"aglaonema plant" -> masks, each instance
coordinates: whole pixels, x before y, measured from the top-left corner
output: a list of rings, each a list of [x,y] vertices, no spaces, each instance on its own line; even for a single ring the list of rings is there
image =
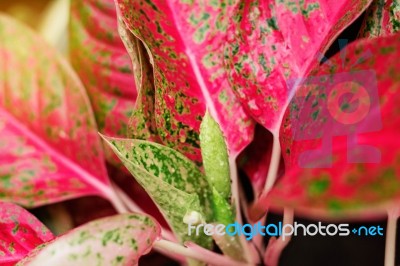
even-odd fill
[[[389,213],[385,265],[394,265],[394,246],[400,186],[398,167],[398,87],[399,7],[397,1],[278,1],[262,0],[196,1],[72,0],[70,24],[70,63],[33,32],[9,17],[0,15],[0,221],[1,227],[0,262],[6,265],[137,265],[140,257],[153,249],[188,265],[278,265],[280,254],[289,241],[273,237],[266,246],[260,236],[247,241],[245,235],[191,234],[187,230],[190,225],[265,222],[268,210],[284,207],[283,224],[293,223],[293,212],[316,219],[368,218]],[[90,222],[56,237],[32,215],[21,207],[32,208],[81,197],[96,195],[110,202],[119,214]],[[145,213],[136,203],[140,199],[133,193],[126,193],[112,181],[114,172],[106,172],[107,163],[120,167],[114,171],[128,171],[143,188],[158,208],[168,226]],[[366,14],[356,41],[322,64],[320,60],[338,35],[365,11]],[[254,194],[254,202],[248,204],[238,178],[238,168],[248,175]],[[338,98],[344,93],[356,95],[358,101]],[[276,184],[279,168],[284,172]]]

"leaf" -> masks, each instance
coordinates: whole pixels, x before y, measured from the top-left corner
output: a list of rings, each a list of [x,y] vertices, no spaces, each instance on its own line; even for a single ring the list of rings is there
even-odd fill
[[[230,26],[227,30],[227,40],[224,59],[229,78],[229,82],[240,100],[254,119],[275,134],[278,132],[284,112],[293,92],[294,88],[287,85],[286,81],[291,78],[305,77],[311,67],[319,64],[318,56],[326,51],[330,44],[341,31],[361,14],[371,1],[370,0],[356,1],[341,0],[337,1],[289,0],[243,0],[238,3],[237,7],[231,17]]]
[[[249,179],[253,189],[254,194],[254,198],[258,198],[260,194],[263,190],[268,172],[270,162],[271,158],[273,138],[272,134],[262,126],[256,125],[255,131],[254,138],[252,142],[238,157],[238,166]]]
[[[17,205],[12,204],[10,203],[0,202],[0,264],[4,266],[13,265],[28,254],[31,250],[45,242],[49,241],[53,239],[53,235],[43,224],[27,211]]]
[[[231,184],[228,153],[225,141],[224,136],[217,122],[212,118],[207,111],[200,126],[200,141],[201,153],[203,160],[203,164],[208,182],[224,200],[229,201],[232,193],[231,190]]]
[[[159,135],[164,144],[175,148],[189,158],[200,164],[201,160],[199,145],[199,127],[206,110],[209,109],[214,118],[221,126],[226,137],[230,153],[233,156],[240,152],[252,139],[254,123],[245,112],[231,90],[229,86],[223,65],[223,47],[229,16],[235,6],[230,2],[199,2],[162,0],[150,1],[127,1],[117,0],[123,21],[131,32],[145,43],[149,50],[154,64],[155,100],[155,119]]]
[[[400,34],[389,37],[356,41],[347,47],[344,53],[337,55],[310,76],[299,89],[285,114],[284,124],[281,129],[281,141],[285,162],[287,173],[270,194],[260,205],[267,207],[267,201],[272,204],[291,206],[307,214],[322,217],[342,216],[347,217],[362,215],[376,215],[383,214],[387,205],[396,203],[400,199],[399,160],[400,156],[398,136],[400,127],[399,112],[400,99],[399,95],[400,77],[397,70],[400,66],[398,58],[400,51],[399,46]]]
[[[160,236],[160,228],[158,224],[154,219],[147,215],[131,213],[113,216],[94,221],[77,228],[32,252],[24,259],[16,265],[28,265],[32,266],[37,265],[83,265],[138,265],[139,258],[150,251],[154,243]]]
[[[75,0],[71,1],[70,38],[70,57],[72,65],[77,72],[85,86],[89,95],[100,131],[105,134],[116,137],[126,137],[128,133],[128,122],[135,104],[137,93],[134,78],[132,74],[132,65],[128,54],[119,36],[117,29],[117,18],[114,1],[110,0],[97,0],[93,1],[85,0]],[[113,153],[108,149],[106,149],[106,157],[115,164],[116,160],[112,160]]]
[[[366,37],[370,38],[387,36],[395,33],[400,30],[400,2],[397,0],[374,0],[366,11],[366,15],[360,30],[359,37]]]
[[[0,86],[0,199],[6,201],[12,201],[28,207],[32,207],[87,195],[96,195],[109,196],[108,180],[101,145],[92,111],[83,87],[79,80],[66,61],[34,33],[20,24],[5,16],[0,16]]]
[[[133,113],[129,122],[131,137],[135,139],[142,139],[157,142],[161,142],[158,137],[154,114],[155,94],[154,88],[153,69],[143,43],[128,30],[120,17],[119,20],[119,32],[122,40],[133,62],[136,85],[139,91],[137,99]]]
[[[205,247],[211,247],[211,238],[201,235],[188,235],[188,226],[184,222],[184,217],[194,212],[200,214],[205,221],[212,221],[213,217],[210,200],[210,190],[205,178],[196,165],[177,151],[155,143],[141,140],[110,138],[111,137],[102,136],[111,147],[138,182],[147,192],[156,204],[178,238],[182,242],[189,241],[197,243]]]
[[[219,125],[211,116],[207,111],[202,121],[200,128],[200,141],[201,151],[206,177],[212,189],[212,207],[214,215],[214,221],[220,224],[228,225],[229,224],[234,223],[236,217],[234,208],[231,202],[231,195],[232,197],[228,154],[224,136]],[[222,236],[212,236],[224,254],[237,260],[245,261],[244,252],[239,239],[238,236],[232,237],[226,235]]]
[[[219,192],[213,187],[212,190],[212,206],[214,214],[214,221],[218,224],[222,224],[226,225],[231,224],[235,222],[235,211],[233,207],[225,198],[221,196]],[[222,251],[226,255],[236,260],[241,261],[246,261],[243,248],[238,235],[230,236],[226,234],[222,235],[215,234],[212,236],[218,246]]]

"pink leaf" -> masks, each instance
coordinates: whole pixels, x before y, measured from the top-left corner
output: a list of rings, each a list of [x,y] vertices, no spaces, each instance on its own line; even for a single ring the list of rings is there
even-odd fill
[[[31,207],[59,201],[84,195],[101,195],[107,197],[111,197],[108,178],[105,166],[101,145],[92,111],[84,89],[78,78],[66,62],[49,46],[30,30],[9,18],[1,16],[0,21],[0,86],[0,173],[1,177],[0,190],[0,198],[7,201],[11,201]]]
[[[110,0],[87,0],[83,1],[71,1],[70,40],[70,57],[73,66],[82,80],[88,92],[93,107],[100,132],[115,137],[126,137],[128,133],[128,122],[134,108],[135,100],[137,95],[135,83],[132,71],[132,63],[119,36],[117,28],[117,19],[114,1]],[[107,158],[111,159],[113,155],[107,146],[106,152]]]
[[[400,35],[390,37],[357,41],[353,43],[342,53],[337,55],[306,79],[298,91],[285,114],[284,124],[281,128],[281,141],[287,174],[275,187],[268,198],[261,201],[258,207],[267,206],[266,202],[281,205],[292,206],[305,213],[329,217],[334,216],[375,215],[384,214],[389,204],[397,204],[400,197],[399,141],[398,136],[400,128],[399,110],[400,100],[399,94],[400,80],[396,70],[400,67],[398,58],[400,54],[399,44]]]
[[[230,84],[246,108],[255,119],[274,134],[278,132],[282,117],[290,98],[293,89],[287,86],[286,81],[291,78],[304,77],[307,73],[310,67],[319,63],[317,56],[324,53],[336,36],[348,25],[359,16],[368,5],[371,0],[365,1],[330,0],[316,1],[311,0],[301,1],[241,0],[231,17],[231,25],[228,29],[228,42],[225,48],[225,62],[229,77]]]
[[[269,167],[271,156],[273,139],[272,134],[262,127],[257,125],[255,129],[254,139],[250,145],[244,149],[244,151],[239,155],[238,160],[238,166],[246,175],[249,179],[253,188],[254,196],[256,198],[258,198],[264,187]]]
[[[28,254],[34,248],[43,243],[53,239],[53,235],[43,224],[27,211],[17,205],[9,203],[0,202],[0,264],[4,266],[13,265]]]
[[[61,266],[74,265],[98,265],[99,263],[103,265],[137,265],[140,256],[144,255],[150,251],[154,243],[160,236],[161,230],[157,222],[151,216],[135,214],[132,213],[113,216],[94,221],[77,228],[62,236],[57,238],[51,242],[47,243],[45,247],[33,251],[24,259],[16,265],[57,265]]]
[[[235,5],[226,2],[198,3],[183,2],[169,0],[143,1],[128,1],[116,0],[122,16],[128,29],[146,44],[151,54],[154,65],[155,95],[155,119],[160,137],[167,145],[175,147],[191,159],[201,162],[201,156],[199,150],[199,127],[206,110],[209,109],[210,113],[222,128],[232,155],[237,155],[252,139],[254,123],[245,112],[233,93],[228,83],[223,64],[223,48],[229,17]]]

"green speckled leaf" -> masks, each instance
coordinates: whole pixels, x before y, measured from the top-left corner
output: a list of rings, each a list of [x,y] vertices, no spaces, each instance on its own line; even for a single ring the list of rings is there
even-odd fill
[[[70,61],[86,88],[92,105],[100,132],[115,137],[126,137],[128,130],[128,122],[135,104],[137,93],[134,78],[132,74],[132,67],[130,58],[118,34],[117,17],[115,6],[113,0],[72,0],[70,9],[71,17],[69,27],[69,45]],[[114,164],[120,163],[110,149],[106,149],[106,158]]]
[[[137,265],[139,257],[149,252],[154,243],[160,236],[161,229],[156,221],[148,215],[130,213],[105,218],[88,223],[34,250],[25,258],[16,265],[43,266],[86,266],[93,265],[102,266]]]
[[[287,84],[287,79],[305,77],[311,68],[319,64],[318,55],[325,52],[336,37],[367,8],[371,0],[240,0],[233,14],[227,32],[224,60],[230,83],[236,94],[253,118],[267,129],[277,134],[287,105],[296,88]]]
[[[365,18],[361,27],[359,37],[366,37],[370,38],[387,36],[395,33],[400,30],[400,0],[374,0],[368,9],[367,9]]]
[[[229,19],[237,1],[189,1],[155,0],[150,1],[140,0],[117,0],[117,7],[121,13],[121,17],[130,31],[143,41],[151,54],[154,68],[155,99],[154,112],[159,137],[165,145],[175,148],[189,158],[200,164],[201,160],[199,145],[199,131],[201,120],[208,108],[224,131],[231,155],[236,155],[252,141],[254,122],[245,111],[229,85],[223,62],[224,55],[223,51]]]
[[[153,69],[150,63],[150,59],[142,42],[129,31],[121,19],[119,19],[119,32],[122,40],[131,58],[135,77],[136,86],[138,90],[138,95],[135,106],[129,124],[130,128],[129,132],[132,138],[137,139],[142,139],[151,141],[160,142],[157,131],[154,115],[155,96],[153,74]]]
[[[207,111],[200,126],[200,142],[202,158],[207,180],[225,200],[229,200],[231,193],[231,185],[228,154],[224,136],[218,124]]]
[[[157,205],[162,213],[181,242],[189,241],[194,242],[208,248],[211,247],[211,238],[204,235],[196,236],[187,234],[187,225],[183,221],[184,216],[194,211],[201,214],[205,221],[209,221],[213,218],[210,200],[210,190],[205,178],[196,165],[177,151],[155,143],[141,140],[111,138],[103,136],[103,137],[122,161],[135,178],[140,183]]]

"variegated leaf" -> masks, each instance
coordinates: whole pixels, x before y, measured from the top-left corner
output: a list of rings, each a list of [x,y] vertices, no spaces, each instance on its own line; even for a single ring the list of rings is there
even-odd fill
[[[276,135],[278,133],[282,118],[295,86],[288,87],[287,80],[293,78],[305,77],[312,66],[319,64],[318,56],[324,52],[339,33],[366,9],[371,0],[338,0],[324,0],[320,1],[310,0],[241,0],[231,17],[224,57],[230,84],[253,118]]]
[[[355,215],[384,215],[387,205],[398,204],[400,197],[399,143],[398,138],[400,127],[399,113],[400,99],[399,95],[400,77],[397,70],[400,66],[398,58],[400,54],[400,34],[391,37],[359,40],[346,47],[344,59],[340,53],[316,71],[305,81],[292,101],[285,115],[285,121],[281,129],[281,140],[287,173],[272,191],[265,201],[261,200],[258,207],[264,209],[268,207],[267,202],[280,205],[291,206],[308,214],[328,217],[339,216],[351,217]]]
[[[155,96],[153,73],[153,69],[150,63],[150,59],[142,42],[131,33],[126,27],[125,23],[119,17],[119,29],[120,35],[131,58],[135,76],[136,86],[138,89],[138,96],[133,113],[129,122],[130,128],[129,132],[132,138],[160,142],[158,137],[154,114]]]
[[[397,0],[374,0],[371,5],[366,11],[366,15],[360,30],[359,37],[366,37],[370,38],[387,36],[395,33],[400,30],[400,2]]]
[[[49,241],[53,239],[53,235],[43,224],[27,211],[17,205],[10,203],[0,202],[0,264],[4,266],[10,266],[14,265],[25,256],[33,249],[45,242]]]
[[[210,189],[205,178],[196,165],[191,161],[178,152],[162,145],[142,140],[124,139],[113,138],[102,136],[111,147],[131,173],[147,192],[157,205],[171,227],[181,242],[189,241],[197,243],[207,248],[211,248],[211,238],[201,234],[196,236],[195,234],[188,235],[188,226],[184,222],[184,217],[194,212],[200,214],[203,221],[213,221],[213,213],[212,213]]]
[[[154,219],[147,215],[130,213],[126,214],[113,216],[96,220],[77,228],[33,251],[16,265],[45,266],[51,266],[55,265],[64,266],[74,265],[78,266],[95,265],[127,265],[138,265],[139,258],[150,251],[154,243],[160,236],[160,227]]]
[[[230,14],[235,6],[234,1],[223,1],[199,2],[163,0],[147,1],[140,1],[118,0],[117,4],[127,28],[143,41],[150,51],[154,65],[155,97],[155,119],[160,138],[166,145],[176,148],[191,159],[201,163],[201,157],[199,147],[199,129],[202,118],[207,108],[221,126],[226,136],[230,154],[235,155],[243,149],[252,139],[254,123],[245,112],[231,90],[226,77],[223,65],[223,47]]]
[[[70,60],[85,86],[91,101],[100,132],[111,136],[120,137],[126,137],[128,133],[128,122],[133,110],[137,95],[135,83],[132,73],[132,67],[130,58],[119,36],[117,28],[117,18],[114,1],[110,0],[71,0],[70,39]],[[111,156],[115,156],[107,147],[106,152],[107,158],[115,164],[118,160],[113,160]]]
[[[14,202],[31,207],[63,200],[84,195],[98,195],[109,196],[108,180],[101,145],[91,107],[84,89],[78,78],[66,61],[34,33],[24,26],[5,16],[0,16],[0,142],[0,199]]]

